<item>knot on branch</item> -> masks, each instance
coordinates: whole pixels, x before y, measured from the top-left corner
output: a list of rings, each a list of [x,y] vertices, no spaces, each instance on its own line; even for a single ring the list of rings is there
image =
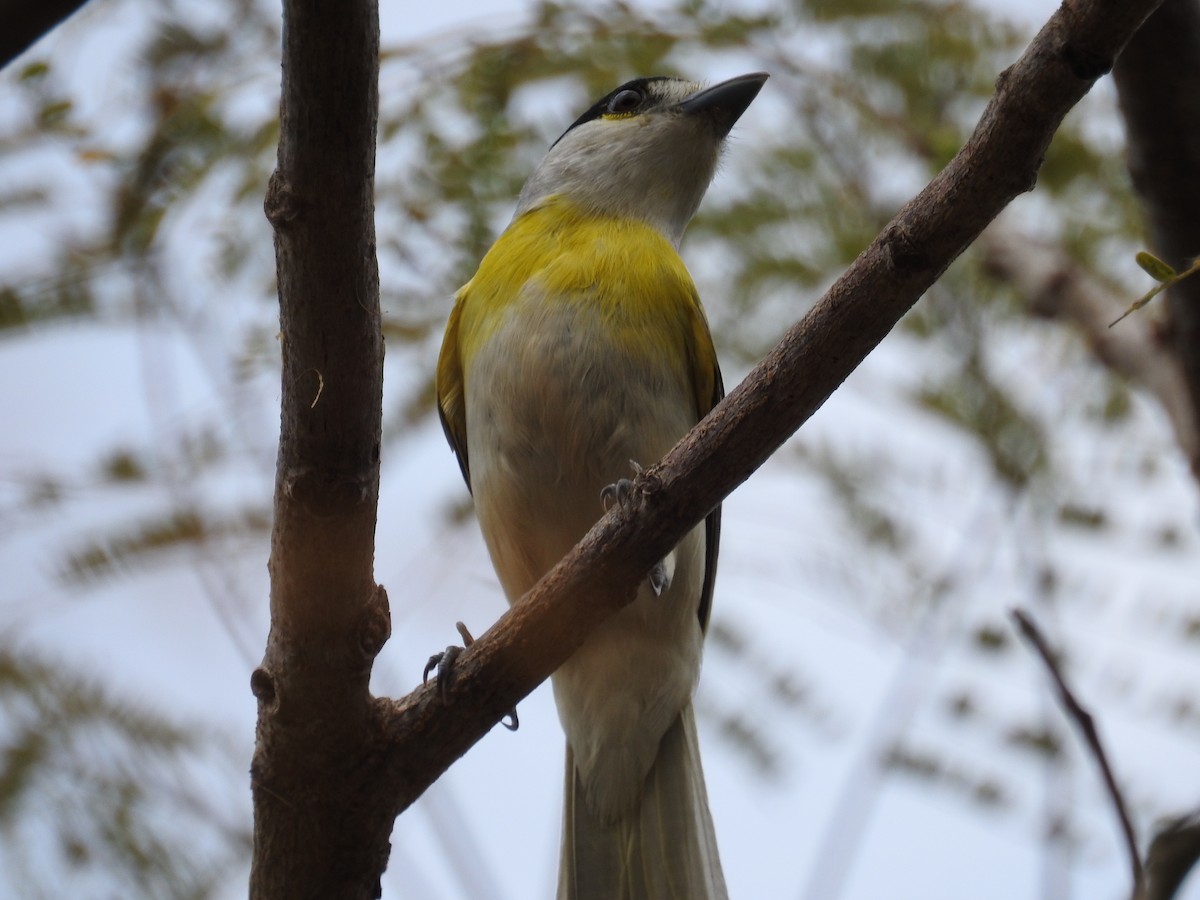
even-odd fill
[[[1076,77],[1090,83],[1109,73],[1113,66],[1113,58],[1087,50],[1067,41],[1060,49],[1059,55]]]
[[[364,610],[356,631],[358,647],[368,667],[381,650],[391,634],[390,606],[386,590],[381,584],[376,586]]]
[[[277,168],[270,177],[266,194],[264,200],[264,212],[267,219],[275,229],[281,229],[285,227],[299,216],[302,205],[298,196],[291,188]]]
[[[918,246],[907,227],[899,223],[893,223],[880,237],[889,265],[895,270],[920,270],[930,267],[928,255]]]
[[[250,679],[250,687],[253,694],[260,704],[273,705],[276,699],[276,690],[274,677],[263,667],[258,667],[253,672]]]

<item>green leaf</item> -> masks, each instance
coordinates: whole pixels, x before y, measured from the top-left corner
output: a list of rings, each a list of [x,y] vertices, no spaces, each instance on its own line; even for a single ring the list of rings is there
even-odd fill
[[[1135,257],[1137,264],[1148,274],[1157,281],[1165,283],[1178,276],[1176,270],[1166,262],[1146,251],[1139,251]]]
[[[1193,260],[1188,269],[1180,274],[1165,262],[1145,251],[1140,251],[1135,258],[1139,266],[1160,283],[1136,300],[1118,317],[1109,324],[1111,328],[1135,311],[1145,306],[1156,296],[1174,284],[1197,273],[1200,269],[1200,259]]]

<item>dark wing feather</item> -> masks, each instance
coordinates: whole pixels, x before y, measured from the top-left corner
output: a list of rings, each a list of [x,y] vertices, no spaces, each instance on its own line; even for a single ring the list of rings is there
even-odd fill
[[[721,520],[721,506],[719,505],[706,517],[705,524],[706,547],[705,554],[705,569],[698,613],[702,630],[706,631],[710,620],[718,557]],[[719,366],[714,359],[714,386],[712,406],[716,406],[724,396],[723,381]]]
[[[448,419],[440,403],[437,403],[437,409],[439,418],[446,438],[456,456],[462,474],[469,492],[471,492],[471,484],[468,461],[467,448],[465,444],[460,445],[451,429]]]
[[[450,314],[437,365],[435,381],[436,404],[439,417],[446,438],[456,456],[469,492],[471,488],[467,448],[465,388],[459,340],[459,323],[466,300],[466,288],[457,296]]]

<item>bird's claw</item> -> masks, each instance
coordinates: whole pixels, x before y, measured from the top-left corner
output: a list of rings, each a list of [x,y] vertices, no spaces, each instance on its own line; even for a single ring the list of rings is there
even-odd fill
[[[627,506],[633,492],[634,484],[633,480],[621,478],[617,482],[605,486],[601,491],[601,499],[604,510],[608,511],[615,504],[623,507]]]
[[[443,701],[447,698],[452,678],[453,666],[457,658],[464,648],[455,645],[451,645],[441,652],[433,654],[428,660],[423,671],[422,683],[427,683],[429,672],[437,668],[436,680],[439,695]]]
[[[475,639],[463,622],[456,622],[456,627],[463,641],[463,646],[451,645],[446,650],[430,656],[423,670],[422,682],[426,684],[430,672],[437,669],[436,679],[439,696],[444,702],[447,698],[452,680],[454,663],[463,650],[473,644]],[[510,731],[516,731],[520,726],[515,706],[501,720],[501,724]]]
[[[649,473],[636,461],[630,460],[630,465],[634,473],[634,479],[622,478],[601,489],[601,500],[606,513],[614,504],[627,509],[632,503],[635,493],[651,494],[660,488],[660,479],[653,472]],[[653,567],[648,576],[648,582],[653,595],[659,597],[669,589],[673,577],[675,560],[673,553]]]
[[[634,479],[622,478],[611,484],[605,486],[601,491],[601,499],[604,510],[607,511],[615,504],[626,508],[632,499],[636,485],[636,479],[644,473],[643,467],[634,460],[629,460],[634,473]]]

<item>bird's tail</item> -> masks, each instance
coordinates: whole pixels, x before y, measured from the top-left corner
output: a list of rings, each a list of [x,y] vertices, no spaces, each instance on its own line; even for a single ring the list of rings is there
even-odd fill
[[[665,734],[636,809],[614,822],[604,822],[591,812],[569,747],[567,752],[562,851],[557,900],[727,900],[727,891],[721,866],[702,771],[693,709],[690,702]]]

